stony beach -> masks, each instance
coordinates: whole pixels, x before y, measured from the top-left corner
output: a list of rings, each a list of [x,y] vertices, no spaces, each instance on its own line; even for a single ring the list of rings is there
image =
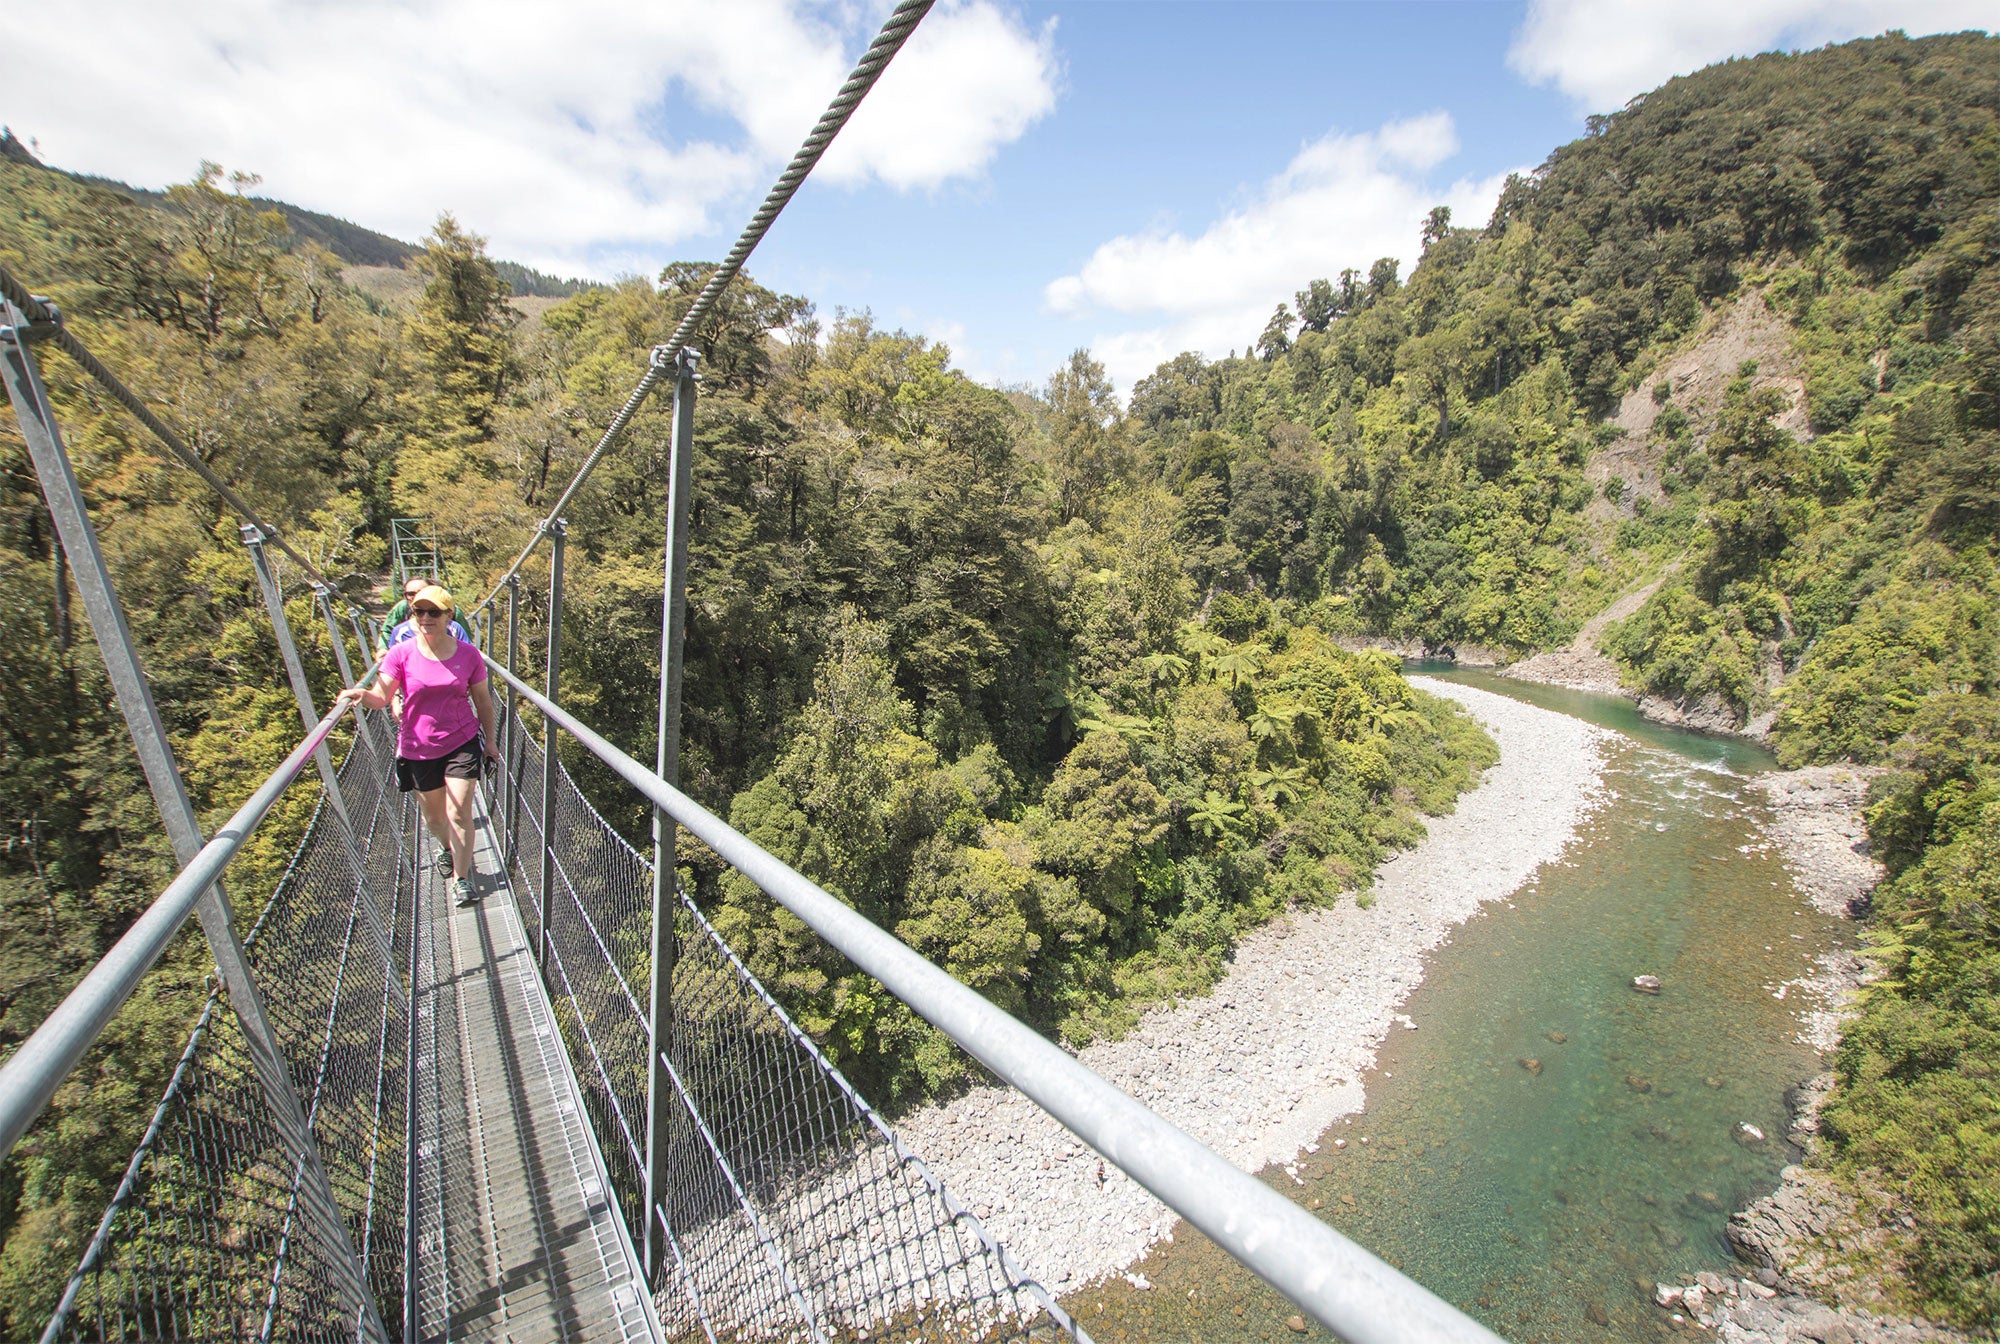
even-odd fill
[[[1413,677],[1412,684],[1460,704],[1488,728],[1502,755],[1448,817],[1427,819],[1427,839],[1381,866],[1368,910],[1346,896],[1332,908],[1291,913],[1240,942],[1228,973],[1209,996],[1161,1007],[1123,1039],[1096,1043],[1081,1052],[1081,1061],[1247,1171],[1291,1163],[1335,1121],[1364,1107],[1362,1076],[1388,1031],[1421,1027],[1398,1010],[1424,977],[1424,955],[1484,903],[1510,896],[1543,864],[1558,860],[1580,822],[1603,800],[1603,749],[1616,735],[1574,718],[1452,683]],[[952,1102],[903,1116],[897,1131],[954,1194],[977,1213],[1027,1273],[1059,1293],[1125,1270],[1171,1230],[1176,1217],[1010,1088],[980,1088]]]

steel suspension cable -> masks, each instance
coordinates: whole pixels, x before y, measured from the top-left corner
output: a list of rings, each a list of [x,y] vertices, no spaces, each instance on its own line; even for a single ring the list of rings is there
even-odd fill
[[[244,521],[258,527],[266,539],[306,571],[315,583],[328,587],[332,586],[312,563],[299,553],[196,453],[70,331],[55,308],[33,295],[5,266],[0,263],[0,293],[36,326],[47,328],[49,338],[149,430],[179,460],[209,485]]]
[[[489,605],[537,548],[550,523],[558,518],[619,437],[648,395],[672,372],[678,357],[766,233],[935,1],[901,0],[716,270],[665,344],[654,348],[647,371],[520,554],[472,611]]]

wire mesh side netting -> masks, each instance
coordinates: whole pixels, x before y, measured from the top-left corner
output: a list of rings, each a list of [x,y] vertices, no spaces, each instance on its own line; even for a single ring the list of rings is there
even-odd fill
[[[492,810],[504,853],[511,862],[518,861],[517,877],[525,897],[519,911],[530,947],[539,947],[540,855],[542,836],[539,814],[542,789],[542,748],[528,736],[520,720],[504,715],[499,728],[506,745],[504,752],[500,796]]]
[[[668,1053],[668,1173],[659,1223],[666,1249],[658,1291],[659,1312],[670,1334],[691,1339],[839,1338],[992,1340],[1080,1335],[1044,1288],[1021,1275],[1002,1249],[898,1139],[756,980],[684,893],[676,888],[673,1035]],[[644,1185],[652,864],[598,814],[557,762],[548,981],[600,1148],[636,1242]],[[530,740],[519,750],[515,790],[503,787],[499,808],[519,806],[518,862],[530,903],[539,869],[542,750]]]
[[[544,974],[599,1149],[629,1232],[637,1242],[641,1231],[646,1116],[651,889],[651,867],[595,812],[558,761],[551,890],[547,901],[549,962]],[[524,896],[522,918],[531,947],[539,948],[543,752],[539,744],[523,737],[517,750],[516,785],[503,789],[495,813],[513,805],[519,814],[515,853]]]
[[[363,732],[339,772],[352,829],[352,852],[336,810],[323,795],[290,862],[245,943],[267,1014],[298,1089],[352,1247],[320,1247],[299,1205],[300,1169],[284,1148],[252,1065],[240,1022],[224,991],[215,988],[199,1016],[169,1087],[46,1332],[45,1339],[353,1340],[354,1322],[345,1321],[328,1257],[358,1253],[385,1322],[400,1323],[404,1264],[404,1170],[408,1022],[399,967],[406,964],[411,873],[398,856],[408,806],[390,786],[386,750]],[[370,879],[356,881],[355,857]]]
[[[737,1338],[867,1335],[876,1340],[1058,1339],[1079,1333],[1043,1287],[1022,1275],[1002,1248],[878,1116],[764,989],[685,894],[679,891],[671,1067],[679,1105],[671,1133],[671,1192],[666,1212],[684,1294],[664,1297],[661,1315],[690,1334],[704,1319],[716,1334]]]

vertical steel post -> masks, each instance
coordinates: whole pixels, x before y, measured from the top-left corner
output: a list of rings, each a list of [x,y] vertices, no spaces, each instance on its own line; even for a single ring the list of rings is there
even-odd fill
[[[364,620],[364,613],[351,603],[348,608],[349,624],[354,633],[364,658],[372,662],[374,658],[374,646],[371,640],[368,626]]]
[[[330,643],[343,686],[351,685],[354,679],[351,662],[332,602],[332,589],[324,585],[314,583],[313,590],[316,605],[320,610],[329,635]],[[357,717],[364,713],[357,708]]]
[[[400,982],[391,970],[395,965],[391,939],[381,922],[380,906],[354,834],[339,778],[329,751],[323,743],[314,751],[314,760],[336,820],[357,889],[363,916],[399,1005],[407,1011],[407,1000]],[[252,524],[240,527],[240,535],[248,549],[295,700],[308,731],[317,724],[319,717],[283,605],[283,597],[264,549],[263,529]]]
[[[371,624],[359,607],[350,604],[348,608],[349,624],[353,631],[364,660],[371,663],[377,660],[375,643],[371,640]],[[385,757],[393,759],[398,730],[393,717],[386,710],[377,712],[383,716],[372,721],[381,729]],[[421,855],[412,854],[412,862],[418,861]],[[355,713],[362,712],[357,705]]]
[[[555,816],[558,772],[558,728],[545,716],[542,798],[539,910],[539,961],[546,980],[551,942],[549,927],[554,877]],[[551,559],[544,695],[552,702],[558,701],[566,521],[557,517],[544,526],[551,539]]]
[[[314,584],[314,594],[323,616],[334,653],[342,686],[354,685],[354,675],[345,642],[332,601],[333,593],[327,586]],[[381,721],[374,716],[380,711],[369,711],[356,704],[354,712],[361,729],[379,746]],[[370,661],[365,639],[360,642],[363,659]]]
[[[668,1182],[673,1098],[663,1056],[672,1046],[672,992],[677,953],[674,935],[677,871],[676,822],[661,809],[653,809],[654,867],[649,1025],[648,1113],[642,1255],[649,1282],[658,1284],[665,1262],[661,1221]],[[697,381],[695,352],[683,348],[677,364],[670,455],[670,493],[664,551],[662,639],[657,721],[656,774],[678,786],[689,529],[691,524],[693,425]]]
[[[520,790],[518,775],[523,737],[519,716],[518,696],[511,684],[506,687],[507,726],[504,736],[506,744],[504,759],[507,785],[504,804],[506,839],[504,867],[510,869],[516,857]],[[508,600],[506,668],[511,675],[518,667],[519,628],[519,575],[509,575],[506,581]]]
[[[24,314],[0,299],[0,368],[34,467],[135,748],[178,863],[189,864],[205,843],[95,534],[45,389],[26,343],[32,337]],[[386,1330],[337,1202],[219,881],[200,897],[196,910],[246,1043],[272,1121],[297,1178],[299,1203],[340,1295],[344,1314],[363,1340],[387,1342]]]

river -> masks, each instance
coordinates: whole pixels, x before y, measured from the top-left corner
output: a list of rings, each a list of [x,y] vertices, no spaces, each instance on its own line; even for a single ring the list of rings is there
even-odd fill
[[[1649,1298],[1653,1282],[1732,1266],[1724,1232],[1729,1211],[1773,1189],[1788,1160],[1786,1091],[1816,1070],[1816,1054],[1800,1037],[1801,982],[1849,932],[1797,894],[1761,826],[1769,808],[1748,780],[1776,763],[1754,745],[1663,728],[1642,719],[1628,702],[1459,670],[1411,668],[1577,716],[1626,735],[1606,758],[1611,799],[1586,822],[1560,861],[1545,867],[1507,902],[1489,905],[1430,956],[1425,980],[1404,1006],[1418,1029],[1393,1028],[1365,1082],[1367,1110],[1335,1124],[1296,1168],[1303,1185],[1272,1169],[1263,1178],[1512,1341],[1655,1340],[1668,1326]],[[1137,1269],[1153,1286],[1143,1292],[1118,1279],[1071,1295],[1066,1304],[1098,1341],[1218,1341],[1290,1339],[1293,1308],[1183,1223]],[[1657,996],[1632,991],[1640,973],[1664,982]],[[1767,1137],[1746,1143],[1745,1123]]]

